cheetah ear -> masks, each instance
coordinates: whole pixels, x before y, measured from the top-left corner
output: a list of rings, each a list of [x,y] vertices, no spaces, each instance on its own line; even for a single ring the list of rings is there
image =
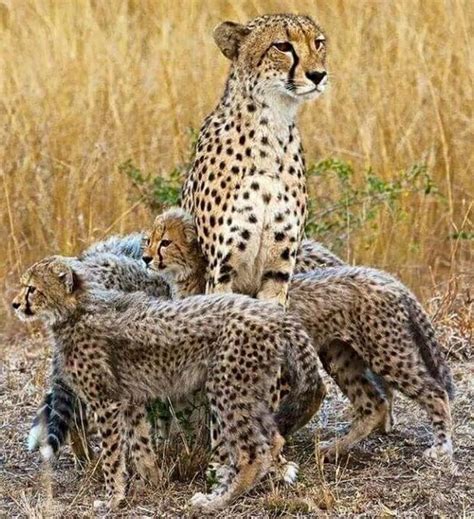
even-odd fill
[[[62,262],[57,261],[53,268],[55,273],[57,277],[66,289],[67,293],[73,293],[79,286],[79,278],[70,266]]]
[[[194,224],[194,222],[189,222],[185,225],[184,230],[184,234],[187,244],[192,245],[193,247],[198,244],[196,230]]]
[[[240,46],[244,39],[252,31],[243,25],[228,21],[226,21],[217,26],[214,30],[213,35],[215,41],[220,50],[228,59],[233,60],[237,58]]]

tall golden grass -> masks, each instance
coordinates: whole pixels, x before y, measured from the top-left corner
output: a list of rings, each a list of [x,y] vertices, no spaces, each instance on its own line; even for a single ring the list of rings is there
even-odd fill
[[[223,19],[243,21],[266,12],[306,12],[318,20],[328,33],[331,88],[325,96],[302,109],[301,125],[308,161],[334,156],[351,161],[358,172],[370,164],[385,180],[416,163],[425,162],[444,196],[436,199],[407,194],[402,203],[400,219],[383,212],[377,217],[369,234],[359,234],[348,240],[346,255],[358,262],[378,265],[400,274],[417,291],[456,272],[472,270],[472,241],[448,239],[450,233],[472,229],[473,177],[473,55],[474,3],[469,0],[289,0],[285,1],[163,0],[0,0],[0,214],[1,222],[0,277],[7,289],[4,304],[19,272],[30,263],[48,253],[74,254],[84,245],[107,234],[145,227],[152,219],[146,208],[129,198],[131,186],[116,167],[130,157],[142,170],[165,174],[186,158],[189,147],[188,128],[198,128],[204,116],[212,109],[222,90],[229,64],[212,42],[212,28]]]

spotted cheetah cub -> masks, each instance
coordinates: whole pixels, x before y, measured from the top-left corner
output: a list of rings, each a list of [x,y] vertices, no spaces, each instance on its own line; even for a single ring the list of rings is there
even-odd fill
[[[294,319],[272,304],[237,295],[217,296],[197,296],[174,302],[155,298],[140,292],[125,294],[93,285],[79,260],[54,256],[35,263],[22,277],[22,288],[12,305],[21,319],[42,319],[47,325],[52,338],[56,371],[93,412],[102,438],[102,462],[110,508],[116,508],[125,497],[127,452],[141,475],[156,480],[157,474],[150,443],[150,432],[143,413],[144,406],[151,398],[177,399],[204,388],[210,403],[213,446],[224,444],[228,469],[222,472],[218,486],[209,494],[196,494],[191,503],[197,508],[207,510],[223,507],[248,490],[276,464],[281,463],[280,452],[284,442],[278,430],[281,410],[285,410],[285,398],[280,402],[279,378],[283,365],[290,365],[292,375],[292,397],[296,403],[299,395],[320,383],[310,339]]]
[[[52,460],[57,456],[61,447],[69,439],[74,456],[81,463],[90,459],[92,454],[87,435],[88,423],[85,405],[62,379],[60,373],[55,373],[56,364],[53,362],[50,387],[33,421],[28,437],[28,449],[35,452],[38,448],[44,460]],[[81,262],[82,269],[87,270],[87,278],[107,289],[114,289],[126,292],[143,291],[155,297],[170,297],[170,287],[163,278],[146,268],[141,258],[143,237],[140,233],[123,236],[114,236],[92,245],[76,259]]]
[[[324,446],[323,452],[328,459],[347,450],[379,427],[390,429],[390,405],[374,374],[380,379],[388,392],[393,388],[414,399],[426,410],[432,421],[435,433],[434,445],[426,451],[426,455],[452,454],[449,398],[455,393],[450,371],[435,337],[435,333],[428,317],[412,293],[396,279],[383,272],[368,268],[340,266],[320,269],[293,276],[289,291],[289,310],[300,318],[312,339],[324,367],[352,403],[355,415],[350,431],[336,442]],[[171,210],[158,217],[144,251],[146,261],[152,269],[167,273],[175,281],[177,294],[183,296],[203,290],[203,272],[206,267],[204,259],[200,254],[192,220],[183,210]],[[304,260],[306,252],[313,250],[312,260],[321,256],[308,246],[301,253],[300,260],[303,269],[307,269],[312,256]]]
[[[193,217],[200,245],[208,263],[206,293],[240,292],[286,305],[288,284],[294,269],[296,251],[303,234],[306,214],[306,187],[304,158],[296,121],[298,109],[304,101],[317,97],[325,90],[328,79],[325,66],[326,42],[323,32],[311,18],[298,15],[280,14],[257,17],[244,25],[225,21],[214,30],[214,38],[222,53],[232,62],[224,93],[217,107],[206,119],[200,131],[195,159],[183,186],[182,205]]]

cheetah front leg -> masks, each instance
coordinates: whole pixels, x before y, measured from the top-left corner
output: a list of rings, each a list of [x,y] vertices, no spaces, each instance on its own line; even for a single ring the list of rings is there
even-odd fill
[[[206,294],[218,294],[233,293],[233,282],[236,275],[236,271],[234,267],[231,263],[231,253],[227,253],[222,260],[214,259],[216,263],[214,267],[209,269],[207,274],[206,289]]]
[[[91,408],[95,415],[98,428],[102,441],[101,448],[102,468],[105,480],[107,500],[106,505],[110,510],[114,510],[122,504],[125,497],[126,483],[126,442],[125,419],[121,403],[109,400],[102,400],[102,401],[91,403]],[[94,506],[99,507],[103,504],[101,501],[95,501]]]
[[[257,294],[257,298],[260,299],[272,301],[284,307],[287,307],[288,288],[294,269],[297,250],[299,244],[296,236],[288,234],[282,231],[275,231],[273,237],[273,241],[267,253],[267,258],[262,277],[260,288]]]
[[[146,481],[156,484],[160,481],[160,472],[155,459],[152,444],[151,424],[147,418],[145,407],[130,405],[126,408],[125,415],[125,419],[127,431],[127,435],[130,453],[130,457],[139,475]]]
[[[282,444],[273,440],[279,434],[270,409],[264,402],[255,400],[248,395],[253,391],[238,385],[229,385],[225,370],[218,370],[216,377],[210,372],[207,384],[207,391],[211,415],[211,424],[213,424],[212,439],[214,447],[226,458],[227,464],[219,465],[220,470],[217,483],[209,494],[196,493],[190,501],[193,508],[206,512],[223,508],[247,491],[272,468],[272,456],[278,456]]]

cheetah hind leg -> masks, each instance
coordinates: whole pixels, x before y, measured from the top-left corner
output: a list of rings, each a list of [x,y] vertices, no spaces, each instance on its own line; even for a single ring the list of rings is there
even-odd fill
[[[351,400],[355,417],[347,434],[335,441],[320,443],[315,455],[322,455],[326,461],[332,460],[338,455],[342,455],[378,428],[385,426],[390,419],[390,406],[384,391],[385,387],[380,387],[378,383],[379,377],[375,377],[368,369],[366,364],[349,343],[341,341],[333,341],[320,351],[320,358],[324,368],[330,374],[344,394]]]
[[[381,421],[384,420],[388,410],[385,406],[387,404],[383,404],[378,408],[373,410],[370,415],[355,418],[352,423],[349,432],[340,438],[329,442],[321,442],[316,448],[316,453],[319,453],[325,461],[331,461],[337,458],[337,456],[343,455],[348,452],[351,448],[365,438],[380,425]]]
[[[391,385],[381,376],[369,370],[368,369],[367,375],[370,380],[378,387],[382,390],[385,395],[388,404],[387,411],[383,420],[378,427],[380,431],[385,434],[389,434],[393,429],[396,425],[396,419],[394,413],[393,405],[394,397],[394,391]]]

